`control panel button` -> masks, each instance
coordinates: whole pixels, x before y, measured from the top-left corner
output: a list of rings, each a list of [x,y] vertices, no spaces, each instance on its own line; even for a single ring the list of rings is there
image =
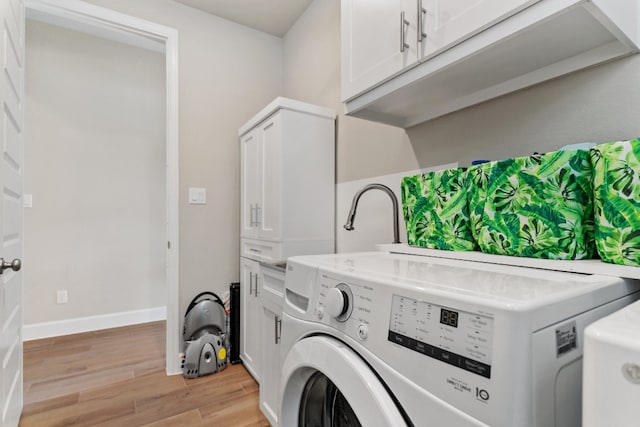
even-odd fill
[[[340,322],[345,322],[349,319],[354,308],[354,299],[352,291],[346,283],[338,283],[335,287],[327,290],[324,302],[323,304],[325,309],[326,314]]]
[[[337,288],[328,289],[326,302],[327,312],[330,316],[335,318],[339,317],[345,313],[348,303],[347,297],[344,292]]]
[[[363,324],[360,324],[357,329],[358,336],[361,340],[365,340],[368,336],[368,329],[367,325]]]
[[[318,306],[316,310],[316,315],[318,318],[319,319],[323,319],[324,315],[324,308],[322,306]]]

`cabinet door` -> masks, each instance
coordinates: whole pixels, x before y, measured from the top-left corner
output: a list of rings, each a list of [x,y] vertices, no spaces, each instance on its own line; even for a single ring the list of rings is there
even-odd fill
[[[260,388],[260,408],[265,416],[272,425],[278,425],[278,420],[280,400],[279,390],[280,370],[280,347],[281,325],[281,316],[282,308],[274,305],[264,304],[262,311],[262,332],[263,346],[262,357],[263,367]]]
[[[534,3],[540,0],[421,0],[425,13],[420,15],[424,26],[425,40],[421,43],[420,52],[421,59],[425,59],[462,41]]]
[[[260,140],[259,176],[258,181],[260,181],[257,213],[259,238],[269,240],[279,240],[281,236],[281,209],[282,187],[281,183],[282,165],[282,112],[278,112],[259,126]]]
[[[255,130],[242,136],[240,140],[241,148],[241,237],[256,238],[258,233],[258,228],[255,226],[257,218],[257,208],[259,193],[259,183],[258,179],[259,173],[259,133]]]
[[[260,302],[258,298],[259,264],[255,261],[240,257],[241,281],[240,291],[241,295],[241,332],[240,355],[246,368],[258,382],[260,381],[261,367],[261,360],[260,356],[261,348],[261,334],[260,321],[261,317]]]
[[[380,83],[412,65],[416,64],[418,59],[416,26],[417,0],[342,0],[341,18],[342,40],[342,97],[344,101]],[[403,39],[407,46],[401,43]]]

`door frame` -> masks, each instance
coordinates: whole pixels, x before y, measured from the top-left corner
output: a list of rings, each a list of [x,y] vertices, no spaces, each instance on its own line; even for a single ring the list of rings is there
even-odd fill
[[[35,14],[41,17],[45,17],[52,22],[64,22],[84,31],[88,31],[98,36],[165,53],[166,75],[166,234],[167,238],[166,259],[166,285],[167,291],[166,318],[166,374],[172,375],[181,373],[178,357],[180,351],[179,298],[179,128],[178,31],[175,29],[77,0],[25,0],[26,14]]]

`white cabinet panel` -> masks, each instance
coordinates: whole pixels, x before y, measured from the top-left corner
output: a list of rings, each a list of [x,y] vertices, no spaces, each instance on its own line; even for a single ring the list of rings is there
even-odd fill
[[[240,310],[241,314],[241,333],[240,356],[245,366],[255,379],[256,381],[260,382],[261,370],[261,329],[260,325],[261,317],[261,306],[259,298],[259,293],[260,267],[258,262],[241,257],[240,260],[241,277],[240,282],[241,304]]]
[[[258,229],[254,226],[256,222],[256,207],[259,193],[258,192],[259,184],[258,175],[259,155],[258,132],[255,130],[241,137],[241,237],[255,238],[258,234]]]
[[[416,0],[342,0],[342,95],[345,100],[417,63]]]
[[[241,210],[242,214],[241,237],[265,239],[273,241],[281,238],[281,216],[280,212],[282,188],[281,183],[281,175],[282,113],[277,112],[250,132],[241,137]]]
[[[263,372],[260,385],[260,407],[263,413],[272,425],[278,425],[278,410],[280,402],[279,388],[280,372],[280,344],[281,330],[282,308],[272,304],[263,304],[261,321],[263,345],[262,352]]]
[[[282,216],[280,210],[282,194],[281,176],[282,172],[282,157],[281,153],[282,135],[282,112],[278,112],[259,126],[258,131],[261,136],[260,164],[258,168],[259,172],[259,192],[257,217],[258,221],[258,234],[260,239],[271,240],[279,240],[281,236],[281,226]]]
[[[443,50],[470,37],[493,24],[502,20],[525,7],[540,0],[421,0],[425,11],[423,20],[426,36],[420,47],[423,58]]]
[[[282,250],[282,244],[261,240],[254,240],[242,238],[240,243],[241,249],[240,256],[259,261],[277,261],[283,259]]]
[[[261,267],[262,279],[260,283],[260,291],[262,306],[261,322],[262,334],[262,374],[260,386],[260,407],[263,413],[272,425],[278,425],[280,402],[279,382],[280,378],[280,362],[281,358],[280,351],[281,325],[284,295],[285,272],[268,266]]]

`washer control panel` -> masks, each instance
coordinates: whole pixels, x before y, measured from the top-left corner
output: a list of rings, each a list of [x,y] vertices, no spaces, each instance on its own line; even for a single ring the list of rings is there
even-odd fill
[[[392,305],[388,336],[388,340],[399,345],[454,366],[487,378],[491,378],[491,356],[493,325],[493,317],[464,311],[394,294],[392,298]]]
[[[368,335],[368,329],[371,319],[374,296],[374,292],[371,286],[337,280],[326,275],[322,275],[320,283],[318,299],[317,305],[315,309],[315,317],[324,323],[328,323],[332,320],[345,325],[349,323],[348,332],[363,341],[367,339]]]

